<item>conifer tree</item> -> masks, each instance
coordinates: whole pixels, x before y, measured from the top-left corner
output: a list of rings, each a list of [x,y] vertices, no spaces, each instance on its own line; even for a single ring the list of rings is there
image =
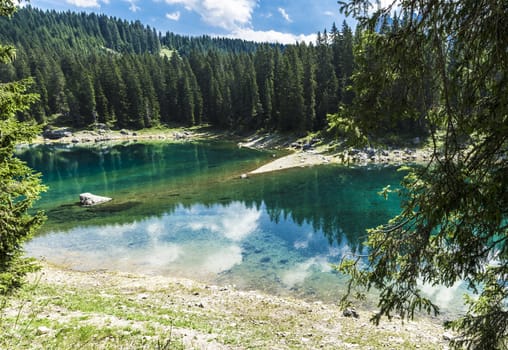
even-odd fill
[[[260,103],[260,112],[261,124],[263,127],[267,127],[272,113],[274,94],[274,72],[273,49],[266,45],[262,45],[255,53],[254,61],[256,73],[256,79],[258,87]]]
[[[356,40],[358,36],[354,36],[352,30],[348,25],[346,21],[344,21],[341,30],[341,71],[342,75],[337,78],[341,80],[340,85],[343,86],[343,92],[341,98],[341,103],[345,105],[351,105],[354,95],[348,88],[351,84],[351,78],[353,74],[354,66],[354,51],[353,53],[354,40]]]
[[[303,75],[303,83],[304,109],[304,118],[303,123],[301,126],[301,130],[310,131],[314,129],[316,114],[316,91],[317,87],[316,76],[316,65],[315,61],[314,48],[312,44],[308,47],[303,44],[300,46],[304,70]]]
[[[324,33],[320,41],[317,42],[316,53],[317,68],[316,73],[317,88],[316,103],[316,129],[322,129],[326,124],[326,117],[328,113],[336,112],[338,105],[337,95],[338,87],[338,82],[332,62],[333,58],[331,46],[328,41],[328,36],[325,30]]]
[[[34,214],[27,212],[44,188],[41,184],[40,176],[36,174],[24,163],[14,156],[14,149],[17,143],[30,141],[39,131],[38,127],[17,121],[16,113],[27,110],[31,104],[38,99],[36,95],[27,93],[30,83],[29,79],[15,82],[0,83],[0,294],[6,294],[10,292],[21,284],[26,273],[36,268],[33,261],[22,256],[22,245],[37,229],[42,224],[44,216],[40,211]],[[7,64],[13,60],[15,53],[14,47],[0,45],[0,64]],[[11,16],[15,9],[13,1],[9,0],[0,0],[0,16]]]
[[[433,153],[427,166],[411,168],[401,184],[402,208],[400,214],[386,224],[370,230],[367,242],[369,252],[363,268],[354,268],[360,260],[345,261],[342,266],[360,285],[379,290],[379,313],[372,318],[377,322],[382,317],[395,315],[412,318],[417,310],[439,312],[438,306],[423,293],[421,283],[450,286],[463,280],[474,295],[466,297],[467,312],[446,325],[460,333],[452,343],[455,347],[473,349],[506,349],[508,345],[508,86],[508,45],[506,33],[508,29],[508,9],[506,1],[490,0],[481,1],[457,0],[411,0],[400,2],[398,27],[384,35],[375,34],[383,15],[391,14],[395,3],[372,14],[365,13],[366,0],[345,1],[341,9],[360,18],[360,27],[369,34],[369,46],[377,57],[390,58],[378,61],[379,68],[368,70],[362,79],[372,81],[381,78],[383,92],[389,90],[404,76],[416,88],[428,84],[429,68],[433,73],[438,99],[434,100],[424,115],[430,126]],[[365,105],[358,113],[374,108],[385,109],[394,101],[380,98],[377,106]],[[405,109],[410,114],[415,99],[409,98]]]

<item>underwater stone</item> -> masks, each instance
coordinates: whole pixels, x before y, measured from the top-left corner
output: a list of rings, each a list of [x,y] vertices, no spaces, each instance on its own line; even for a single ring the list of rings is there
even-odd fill
[[[111,199],[113,198],[100,196],[89,193],[84,193],[80,194],[80,203],[84,206],[90,206],[97,205],[106,202],[113,200]]]

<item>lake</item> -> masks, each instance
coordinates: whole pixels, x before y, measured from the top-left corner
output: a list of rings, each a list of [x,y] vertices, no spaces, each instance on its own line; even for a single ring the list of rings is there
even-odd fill
[[[43,175],[43,181],[50,187],[37,204],[37,208],[45,210],[48,218],[39,235],[26,244],[27,254],[78,270],[102,269],[190,278],[207,283],[234,285],[238,288],[333,302],[341,296],[346,279],[331,269],[346,254],[364,251],[365,230],[383,223],[398,213],[400,202],[395,194],[386,200],[378,194],[386,184],[396,188],[403,175],[393,167],[348,167],[333,165],[294,169],[240,178],[241,174],[253,170],[272,159],[272,152],[238,148],[235,144],[216,142],[210,144],[197,142],[180,144],[160,143],[106,145],[98,147],[39,145],[20,150],[18,156]],[[442,304],[453,308],[462,302],[457,296],[460,287],[427,289]],[[81,207],[77,202],[82,191],[114,198],[111,202],[92,207]]]

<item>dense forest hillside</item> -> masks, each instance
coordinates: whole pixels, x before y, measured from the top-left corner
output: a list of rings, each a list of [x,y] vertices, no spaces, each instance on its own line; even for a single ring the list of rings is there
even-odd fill
[[[105,123],[112,127],[137,129],[163,124],[193,125],[205,122],[218,127],[239,130],[274,130],[299,132],[324,129],[327,125],[327,115],[338,111],[340,106],[351,106],[355,92],[348,88],[355,68],[353,49],[356,37],[345,22],[340,29],[333,25],[329,32],[320,33],[315,44],[278,45],[253,43],[241,40],[207,37],[187,37],[169,33],[163,34],[138,22],[129,22],[103,15],[67,12],[43,11],[28,7],[18,11],[12,20],[0,19],[0,42],[13,44],[17,49],[17,58],[12,64],[0,66],[0,81],[9,81],[32,77],[35,81],[32,89],[40,95],[40,101],[20,118],[44,123],[55,119],[74,127],[85,127],[95,122]],[[403,127],[414,131],[413,122]]]

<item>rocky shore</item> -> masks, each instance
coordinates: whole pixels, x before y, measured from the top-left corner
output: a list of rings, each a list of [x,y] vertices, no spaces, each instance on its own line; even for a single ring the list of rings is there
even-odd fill
[[[272,161],[250,172],[250,174],[256,174],[298,167],[303,167],[326,164],[345,164],[357,166],[362,166],[375,164],[382,165],[399,165],[411,163],[423,164],[431,158],[431,151],[421,146],[420,141],[414,143],[411,147],[375,148],[371,147],[359,148],[339,148],[334,140],[326,141],[319,139],[298,138],[294,136],[271,133],[257,133],[247,136],[240,136],[228,133],[228,139],[237,140],[238,146],[257,149],[272,150],[285,150],[286,155],[276,158]],[[138,131],[124,130],[111,130],[101,126],[92,130],[72,131],[66,128],[46,130],[34,143],[43,144],[57,143],[90,146],[97,144],[123,142],[148,142],[152,141],[173,142],[204,141],[209,140],[224,139],[225,132],[211,131],[205,127],[179,128],[157,128]]]
[[[4,335],[0,341],[0,348],[19,349],[75,348],[86,349],[309,349],[447,349],[446,334],[437,320],[425,319],[403,322],[399,319],[385,320],[377,327],[368,321],[373,312],[359,309],[357,318],[345,313],[336,305],[273,296],[253,291],[241,291],[232,286],[207,285],[190,280],[102,271],[79,272],[43,263],[42,271],[31,276],[30,283],[3,308],[0,329]]]
[[[103,125],[92,130],[84,130],[74,131],[68,128],[57,128],[47,129],[33,142],[39,144],[48,144],[55,143],[66,144],[87,145],[99,143],[109,143],[131,141],[148,141],[153,140],[182,141],[194,140],[202,138],[213,137],[213,135],[203,131],[199,128],[175,128],[147,129],[139,131],[135,131],[123,129],[119,130],[111,130]]]
[[[419,164],[425,164],[431,157],[431,150],[420,146],[419,142],[412,147],[376,148],[370,147],[360,148],[338,148],[334,141],[326,142],[320,139],[307,141],[301,140],[293,140],[289,138],[285,138],[275,135],[263,134],[261,135],[254,135],[239,142],[239,147],[249,147],[257,149],[277,149],[284,148],[290,153],[278,158],[250,172],[250,174],[256,174],[298,167],[305,167],[326,164],[345,164],[355,166],[380,165],[398,165],[414,163]]]

